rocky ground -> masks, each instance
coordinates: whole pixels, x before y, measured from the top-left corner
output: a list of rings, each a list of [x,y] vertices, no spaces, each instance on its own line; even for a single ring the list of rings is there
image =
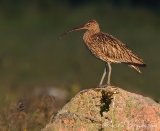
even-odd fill
[[[65,105],[51,121],[42,131],[160,131],[160,105],[151,99],[147,97],[126,91],[117,87],[109,86],[106,88],[98,88],[88,89],[80,92]]]

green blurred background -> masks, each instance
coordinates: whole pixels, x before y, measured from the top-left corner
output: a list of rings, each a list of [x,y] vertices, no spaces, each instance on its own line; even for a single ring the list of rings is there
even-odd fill
[[[137,54],[142,57],[148,66],[144,69],[142,69],[143,74],[139,74],[125,65],[121,64],[113,65],[113,70],[111,78],[111,83],[124,89],[131,91],[140,93],[158,100],[160,99],[160,51],[160,4],[159,0],[96,0],[67,0],[69,1],[61,0],[2,0],[0,3],[0,99],[1,103],[5,103],[9,96],[11,101],[18,96],[32,92],[37,87],[45,88],[50,87],[56,87],[75,92],[81,89],[95,87],[99,83],[104,67],[104,63],[92,56],[85,46],[82,39],[83,31],[70,34],[59,40],[58,36],[65,31],[86,22],[91,19],[95,19],[99,22],[102,31],[110,33],[125,43]]]

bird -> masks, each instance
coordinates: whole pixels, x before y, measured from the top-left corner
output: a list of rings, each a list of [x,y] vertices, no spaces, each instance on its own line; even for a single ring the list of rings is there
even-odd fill
[[[68,34],[68,33],[83,30],[85,30],[85,32],[83,36],[83,40],[85,44],[93,55],[95,55],[98,59],[102,60],[105,64],[105,66],[104,71],[99,84],[100,88],[103,84],[103,82],[107,72],[107,65],[108,67],[108,74],[107,85],[111,85],[110,83],[112,67],[111,66],[112,63],[121,63],[125,64],[134,69],[138,72],[141,73],[139,67],[146,67],[146,65],[143,60],[142,58],[141,58],[137,55],[131,50],[121,41],[115,37],[109,34],[110,33],[101,32],[100,27],[97,21],[95,20],[89,20],[87,23],[83,24],[78,27],[72,29],[63,33],[61,36]]]

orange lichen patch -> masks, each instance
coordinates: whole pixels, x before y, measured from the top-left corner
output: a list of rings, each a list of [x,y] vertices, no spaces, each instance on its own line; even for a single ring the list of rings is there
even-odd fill
[[[83,127],[81,127],[76,131],[87,131],[87,128]]]
[[[75,120],[73,119],[64,118],[62,121],[62,122],[64,125],[68,125],[72,126],[75,122]]]

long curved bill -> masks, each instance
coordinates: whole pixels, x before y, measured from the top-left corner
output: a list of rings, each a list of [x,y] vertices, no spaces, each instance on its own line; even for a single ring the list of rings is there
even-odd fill
[[[83,24],[82,26],[81,24],[81,26],[74,28],[68,31],[66,31],[59,36],[59,38],[61,38],[69,33],[81,30],[85,29]]]

